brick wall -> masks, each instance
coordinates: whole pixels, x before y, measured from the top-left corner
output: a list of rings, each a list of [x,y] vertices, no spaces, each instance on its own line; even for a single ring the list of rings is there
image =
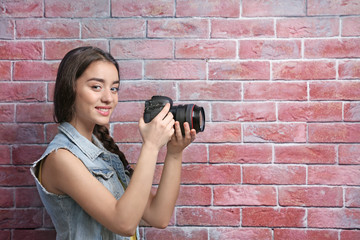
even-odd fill
[[[206,129],[185,153],[181,191],[171,225],[165,230],[157,230],[145,226],[140,230],[144,239],[240,239],[287,240],[291,239],[340,240],[360,239],[360,6],[358,0],[115,0],[1,0],[0,5],[0,228],[0,239],[55,239],[51,221],[42,206],[29,173],[29,165],[40,156],[57,130],[52,118],[52,105],[54,81],[59,61],[68,50],[81,45],[94,45],[111,52],[120,63],[121,71],[120,101],[110,131],[131,162],[136,162],[140,146],[137,122],[142,113],[145,100],[156,94],[169,96],[178,103],[195,103],[206,108]],[[162,151],[154,183],[158,183],[164,157]]]

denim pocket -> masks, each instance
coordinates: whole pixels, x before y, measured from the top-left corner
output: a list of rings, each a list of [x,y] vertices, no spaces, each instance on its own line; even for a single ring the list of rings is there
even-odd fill
[[[115,173],[114,170],[110,169],[106,169],[107,168],[103,169],[91,169],[92,172],[95,177],[100,177],[105,180],[107,180],[111,178]]]

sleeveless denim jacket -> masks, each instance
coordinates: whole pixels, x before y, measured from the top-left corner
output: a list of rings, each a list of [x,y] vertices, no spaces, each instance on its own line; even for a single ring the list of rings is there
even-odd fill
[[[95,178],[99,181],[118,199],[122,196],[125,190],[123,186],[127,186],[129,182],[129,177],[125,174],[124,167],[122,163],[116,154],[111,153],[105,149],[99,140],[93,135],[93,143],[84,137],[69,123],[62,123],[59,127],[59,132],[51,142],[41,157],[35,162],[31,168],[31,173],[35,179],[36,185],[41,199],[54,224],[57,234],[56,240],[119,240],[130,239],[130,237],[124,237],[113,233],[100,224],[83,210],[72,198],[67,195],[58,195],[48,192],[40,183],[36,175],[37,164],[52,152],[61,149],[66,149],[80,159]],[[139,230],[137,229],[136,234],[138,240],[139,238]]]

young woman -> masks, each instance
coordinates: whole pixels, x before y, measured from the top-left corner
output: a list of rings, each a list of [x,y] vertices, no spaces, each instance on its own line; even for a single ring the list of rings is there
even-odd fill
[[[106,127],[118,101],[118,92],[120,80],[118,64],[110,54],[93,47],[82,47],[69,51],[61,62],[58,71],[55,88],[54,101],[55,118],[59,124],[59,131],[40,159],[35,162],[31,169],[42,201],[52,220],[57,232],[57,239],[139,239],[138,226],[141,218],[152,226],[159,228],[165,228],[168,224],[172,215],[179,190],[182,158],[182,151],[196,138],[196,130],[190,130],[188,123],[184,124],[185,136],[182,135],[179,123],[174,121],[173,116],[169,111],[169,104],[149,123],[145,123],[142,117],[139,121],[139,128],[143,141],[141,151],[135,169],[131,169],[124,155],[119,149],[111,137]],[[167,152],[160,182],[155,195],[151,193],[152,183],[159,150],[167,144]]]

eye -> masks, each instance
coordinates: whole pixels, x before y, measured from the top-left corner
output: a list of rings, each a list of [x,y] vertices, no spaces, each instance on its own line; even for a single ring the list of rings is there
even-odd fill
[[[91,87],[93,90],[97,91],[101,90],[101,86],[99,85],[95,85]]]
[[[112,87],[111,90],[112,92],[117,93],[119,91],[119,87]]]

